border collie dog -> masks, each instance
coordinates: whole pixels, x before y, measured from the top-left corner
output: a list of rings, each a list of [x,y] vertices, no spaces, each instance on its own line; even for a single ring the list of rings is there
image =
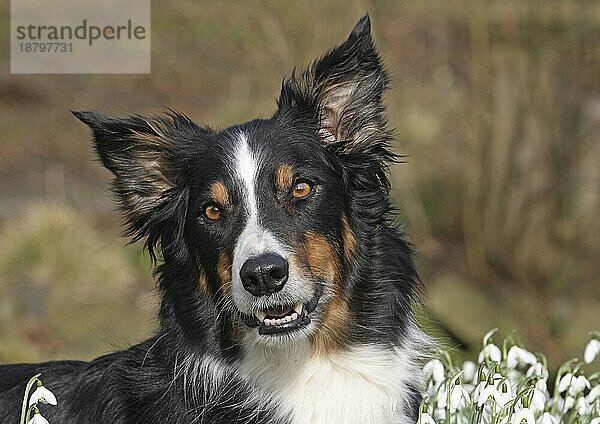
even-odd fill
[[[394,222],[386,168],[397,158],[389,149],[390,135],[382,98],[389,81],[371,37],[369,17],[362,18],[347,39],[303,71],[284,80],[275,113],[268,119],[257,119],[219,131],[197,125],[184,115],[172,111],[158,116],[109,117],[93,112],[74,112],[75,116],[90,127],[101,163],[114,174],[114,190],[125,217],[128,235],[134,240],[145,239],[151,257],[159,257],[158,286],[161,295],[160,326],[155,337],[130,348],[86,362],[69,361],[0,366],[0,423],[17,422],[26,381],[37,372],[57,397],[60,405],[42,410],[51,423],[136,424],[204,423],[335,424],[349,423],[378,424],[415,422],[419,405],[420,363],[429,340],[414,322],[420,287],[409,243]]]

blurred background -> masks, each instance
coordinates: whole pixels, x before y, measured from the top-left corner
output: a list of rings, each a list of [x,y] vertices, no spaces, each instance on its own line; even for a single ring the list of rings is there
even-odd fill
[[[288,1],[218,2],[183,0],[152,3],[152,72],[148,75],[10,75],[8,36],[0,38],[0,354],[0,362],[37,361],[58,358],[90,358],[143,339],[154,331],[156,303],[150,262],[139,244],[126,246],[108,187],[110,176],[94,159],[87,129],[69,114],[70,109],[92,109],[112,114],[155,113],[168,106],[216,128],[272,113],[282,77],[295,66],[301,67],[347,36],[356,21],[368,11],[371,17],[374,36],[394,82],[387,96],[391,125],[396,128],[396,152],[408,155],[405,163],[392,167],[393,195],[419,254],[419,268],[426,286],[429,328],[469,357],[479,350],[482,334],[496,326],[505,335],[514,329],[531,349],[545,352],[553,366],[582,352],[589,330],[600,328],[600,2],[583,0],[509,1],[473,0]],[[9,35],[9,1],[0,1],[0,33]]]

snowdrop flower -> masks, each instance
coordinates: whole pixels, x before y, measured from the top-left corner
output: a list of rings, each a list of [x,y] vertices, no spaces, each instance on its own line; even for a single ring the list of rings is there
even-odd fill
[[[490,343],[483,348],[479,354],[478,359],[478,363],[484,362],[485,359],[489,359],[490,361],[501,362],[502,354],[500,348],[494,344]]]
[[[49,390],[42,385],[39,385],[31,396],[29,402],[29,406],[32,406],[33,404],[40,403],[53,405],[57,405],[57,401],[55,395]]]
[[[551,414],[548,412],[546,412],[540,416],[537,422],[537,424],[558,424],[558,420]]]
[[[531,400],[531,409],[535,412],[543,411],[545,407],[546,403],[546,392],[547,386],[545,380],[537,380],[535,388]]]
[[[576,408],[579,415],[583,417],[588,416],[591,411],[591,407],[588,403],[584,397],[580,397],[577,402]]]
[[[566,413],[568,411],[575,405],[575,400],[573,397],[569,396],[567,396],[562,407],[564,412]]]
[[[600,424],[600,418],[595,418],[591,420],[589,424]]]
[[[488,399],[494,399],[497,393],[497,389],[492,385],[489,385],[484,388],[483,388],[479,394],[477,401],[478,405],[478,407],[482,407]]]
[[[560,394],[566,391],[570,386],[574,377],[571,373],[565,373],[567,374],[563,375],[559,382],[558,386],[558,390]]]
[[[477,400],[478,407],[482,407],[490,398],[501,408],[505,406],[511,399],[509,392],[503,392],[497,388],[493,385],[489,385],[481,391]]]
[[[600,340],[596,339],[591,339],[587,344],[585,348],[584,355],[584,362],[588,364],[592,363],[595,359],[600,353]]]
[[[436,424],[433,418],[427,412],[423,412],[420,417],[419,420],[419,424]]]
[[[568,392],[571,396],[576,397],[577,394],[584,391],[586,388],[590,388],[590,384],[586,377],[582,375],[579,376],[571,380],[571,384]]]
[[[533,365],[527,370],[526,375],[527,378],[532,377],[538,377],[543,379],[546,380],[548,379],[548,371],[541,362],[539,362]]]
[[[587,401],[589,404],[593,404],[596,400],[600,398],[600,385],[597,385],[592,388],[587,397]]]
[[[474,362],[470,361],[465,361],[462,366],[464,381],[469,382],[476,382],[475,380],[477,372],[477,366]]]
[[[481,392],[487,387],[487,381],[483,380],[485,381],[481,381],[476,387],[473,393],[473,400],[474,402],[478,400]]]
[[[450,402],[451,410],[456,411],[459,407],[464,406],[468,406],[470,402],[470,398],[469,393],[461,384],[456,384],[452,389],[450,393]]]
[[[447,404],[447,388],[445,384],[438,389],[437,398],[437,405],[436,403],[437,408],[444,410],[446,408]]]
[[[535,365],[537,362],[537,357],[532,353],[518,346],[512,346],[509,351],[507,355],[506,364],[508,368],[513,369],[520,365]]]
[[[435,359],[428,362],[423,368],[423,372],[425,381],[433,380],[434,383],[438,384],[443,382],[445,374],[444,367],[441,361]]]
[[[524,421],[528,424],[535,424],[535,418],[533,412],[528,408],[523,408],[518,411],[517,411],[513,417],[512,424],[520,424]]]
[[[29,420],[28,424],[49,424],[49,422],[38,412],[36,412],[33,417]]]

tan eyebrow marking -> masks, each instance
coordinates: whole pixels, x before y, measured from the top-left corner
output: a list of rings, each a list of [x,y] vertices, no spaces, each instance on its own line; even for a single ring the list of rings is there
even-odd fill
[[[227,189],[225,185],[222,181],[217,181],[212,183],[210,187],[210,194],[214,201],[221,205],[229,205],[229,194]]]
[[[284,190],[288,188],[292,185],[293,179],[293,171],[290,165],[282,165],[277,168],[275,175],[275,182],[277,186],[280,190]]]

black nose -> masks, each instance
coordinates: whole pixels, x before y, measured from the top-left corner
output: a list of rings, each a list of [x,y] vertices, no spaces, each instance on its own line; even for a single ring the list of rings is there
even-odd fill
[[[243,264],[240,270],[240,276],[244,287],[247,291],[256,296],[266,295],[277,292],[282,289],[288,278],[288,262],[281,256],[271,253],[266,253],[249,259]]]

